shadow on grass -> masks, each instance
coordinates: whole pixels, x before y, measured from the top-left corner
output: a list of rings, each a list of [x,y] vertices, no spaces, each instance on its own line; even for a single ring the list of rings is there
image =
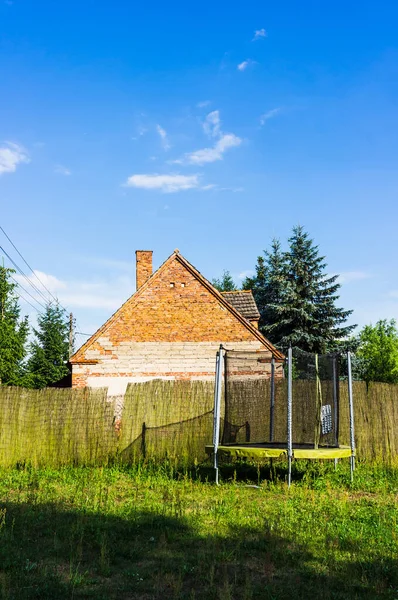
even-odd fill
[[[282,482],[287,481],[287,468],[286,461],[278,460],[264,464],[257,464],[243,460],[232,463],[224,462],[220,462],[219,467],[219,474],[220,480],[225,482],[230,481],[245,482],[251,484],[259,484],[265,481],[275,481]],[[204,482],[212,482],[215,478],[214,467],[209,464],[204,463],[195,467],[189,467],[185,470],[177,469],[175,474],[180,477],[182,473],[187,473],[191,479],[198,480]],[[302,465],[298,466],[293,463],[292,472],[292,481],[302,481],[306,472]]]
[[[0,506],[6,510],[0,533],[0,597],[5,600],[13,600],[82,598],[135,600],[174,599],[226,600],[273,599],[283,600],[316,598],[345,600],[350,599],[396,598],[398,579],[396,564],[385,559],[367,563],[330,561],[327,565],[291,540],[279,536],[272,531],[230,526],[230,531],[202,536],[178,513],[178,506],[174,507],[175,517],[130,509],[123,518],[68,509],[56,504],[7,503]],[[215,506],[214,521],[219,507]]]

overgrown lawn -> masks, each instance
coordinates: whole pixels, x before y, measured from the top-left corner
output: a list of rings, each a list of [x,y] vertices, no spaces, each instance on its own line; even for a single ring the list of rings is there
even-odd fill
[[[304,463],[295,466],[293,485],[289,491],[283,479],[284,471],[224,468],[222,484],[217,488],[210,480],[211,471],[177,472],[170,466],[150,466],[94,468],[66,468],[58,470],[0,469],[0,597],[6,599],[56,599],[60,598],[131,599],[243,599],[375,599],[398,599],[398,539],[397,520],[398,470],[359,465],[352,487],[346,465],[339,465],[336,474],[331,467]]]

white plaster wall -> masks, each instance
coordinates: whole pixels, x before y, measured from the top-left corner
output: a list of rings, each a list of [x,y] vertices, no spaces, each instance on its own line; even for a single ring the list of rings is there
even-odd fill
[[[214,370],[216,353],[221,344],[209,342],[123,342],[115,346],[107,338],[100,338],[98,341],[105,350],[109,350],[113,353],[106,356],[95,350],[87,350],[86,355],[87,360],[96,359],[101,362],[91,368],[97,373],[100,372],[104,374],[119,372],[124,373],[128,372],[140,374],[158,372],[202,372]],[[224,344],[224,347],[230,350],[265,350],[264,346],[258,341],[252,342],[237,342],[233,344]]]
[[[108,395],[123,395],[129,382],[141,382],[150,380],[156,377],[164,379],[173,379],[182,373],[195,379],[212,380],[214,376],[216,353],[220,347],[220,342],[124,342],[115,346],[108,338],[102,337],[97,340],[103,349],[110,350],[112,354],[105,355],[95,350],[87,350],[86,359],[94,359],[99,360],[98,364],[90,365],[73,365],[74,374],[87,373],[87,384],[91,387],[108,387]],[[223,344],[226,349],[244,351],[266,351],[265,347],[258,341],[251,342],[239,342]],[[96,374],[90,377],[90,373]]]

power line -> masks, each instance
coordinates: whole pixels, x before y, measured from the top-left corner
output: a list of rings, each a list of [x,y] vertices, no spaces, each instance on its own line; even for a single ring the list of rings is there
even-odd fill
[[[25,288],[11,275],[10,275],[16,284],[18,286],[26,293],[36,302],[45,310],[46,310],[46,307],[37,300],[29,291]]]
[[[48,300],[41,291],[37,287],[26,275],[22,270],[17,264],[4,249],[1,245],[0,250],[5,254],[12,264],[16,269],[24,278],[35,290],[42,298],[48,304]]]
[[[32,273],[43,287],[49,294],[53,299],[54,301],[58,302],[57,298],[53,295],[51,291],[48,289],[35,272],[26,260],[12,241],[0,224],[0,229],[13,247],[18,254]]]
[[[66,312],[69,312],[59,301],[53,294],[46,286],[23,256],[6,232],[0,224],[0,229],[3,233],[9,242],[15,250],[31,272],[32,274],[55,302]],[[45,302],[48,305],[48,299],[36,285],[26,275],[13,259],[9,255],[0,244],[0,249],[7,257],[15,268],[41,297]],[[23,286],[19,286],[27,292],[40,306],[44,306],[40,302],[33,297]],[[80,327],[75,318],[75,323],[80,330]],[[92,334],[85,334],[79,333],[88,337]],[[26,301],[30,304],[26,299]]]
[[[32,273],[32,274],[38,281],[53,299],[65,312],[69,312],[59,301],[46,286],[23,256],[11,239],[5,231],[3,227],[2,228],[0,224],[0,229],[15,250],[22,259]],[[4,252],[11,262],[20,273],[28,282],[40,295],[47,304],[48,300],[41,291],[23,272],[20,268],[0,245],[0,249]],[[76,320],[75,321],[77,326],[80,328]]]
[[[42,315],[36,306],[35,306],[29,301],[19,292],[17,292],[17,296],[23,300],[28,304],[35,310],[37,311],[39,315]]]

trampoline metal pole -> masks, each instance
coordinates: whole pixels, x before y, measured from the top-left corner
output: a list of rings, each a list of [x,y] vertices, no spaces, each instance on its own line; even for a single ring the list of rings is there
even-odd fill
[[[215,394],[214,401],[214,413],[213,436],[213,443],[215,478],[216,483],[218,486],[218,450],[220,434],[220,420],[221,404],[222,382],[223,360],[223,348],[221,345],[216,358]]]
[[[272,356],[271,363],[271,371],[270,404],[270,442],[274,442],[274,416],[275,394],[275,360]]]
[[[349,405],[350,427],[350,438],[351,454],[350,461],[351,481],[353,481],[353,473],[355,469],[355,442],[354,419],[353,399],[352,382],[352,375],[351,358],[351,354],[348,350],[347,355],[348,379],[348,389]]]
[[[333,376],[333,392],[334,414],[335,446],[338,447],[339,445],[339,407],[338,402],[339,404],[338,397],[339,399],[338,390],[338,386],[337,363],[337,357],[335,354],[332,358]],[[335,472],[337,469],[338,460],[336,457],[334,460],[334,466]]]
[[[338,447],[339,445],[339,409],[340,409],[339,405],[338,382],[337,359],[337,357],[335,354],[332,359],[333,373],[333,391],[334,413],[334,418],[335,440],[335,446]]]
[[[214,402],[213,425],[213,457],[215,473],[215,480],[218,485],[218,459],[217,455],[218,443],[217,422],[218,408],[218,375],[220,360],[219,352],[217,352],[216,359],[215,383]]]
[[[288,487],[290,487],[291,483],[292,452],[292,366],[293,368],[292,359],[292,348],[290,345],[288,352],[288,387],[287,410],[287,438],[288,460]]]
[[[316,417],[314,435],[314,447],[316,450],[319,446],[321,429],[321,421],[322,399],[322,393],[321,382],[319,374],[319,358],[317,353],[315,353],[315,363],[316,385]]]

